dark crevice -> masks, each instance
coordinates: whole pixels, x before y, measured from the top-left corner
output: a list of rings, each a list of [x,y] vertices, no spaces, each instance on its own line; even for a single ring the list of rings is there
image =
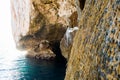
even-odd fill
[[[56,60],[62,62],[66,63],[66,59],[62,56],[60,46],[60,41],[55,41],[57,42],[51,42],[52,44],[51,43],[52,49],[52,50],[56,55]]]
[[[80,4],[80,9],[83,10],[85,5],[85,1],[87,0],[79,0]]]

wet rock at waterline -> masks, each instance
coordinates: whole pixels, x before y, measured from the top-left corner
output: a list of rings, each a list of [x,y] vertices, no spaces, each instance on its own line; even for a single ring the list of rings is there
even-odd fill
[[[27,58],[28,57],[39,59],[50,59],[55,58],[56,55],[55,54],[51,49],[49,41],[45,40],[41,40],[39,44],[37,45],[35,45],[37,46],[32,49],[28,50]]]
[[[38,59],[43,59],[47,60],[54,59],[56,55],[53,53],[54,52],[49,49],[45,49],[43,50],[38,51],[40,52],[32,51],[28,51],[27,55],[26,56],[26,57]]]
[[[55,46],[52,45],[57,41],[60,41],[63,36],[65,32],[65,28],[61,27],[63,25],[57,24],[55,25],[51,25],[42,27],[42,29],[41,29],[37,32],[35,34],[23,36],[19,41],[19,45],[16,47],[20,50],[25,50],[30,51],[27,53],[33,54],[31,53],[35,54],[33,53],[38,54],[40,54],[43,58],[43,56],[45,52],[46,57],[47,55],[47,54],[52,53],[54,52],[52,50]],[[51,57],[49,56],[53,57],[53,55],[48,55],[48,57]],[[48,46],[48,47],[45,48],[45,46]],[[42,53],[43,53],[43,55],[41,55]],[[43,47],[44,45],[44,48],[41,47]]]

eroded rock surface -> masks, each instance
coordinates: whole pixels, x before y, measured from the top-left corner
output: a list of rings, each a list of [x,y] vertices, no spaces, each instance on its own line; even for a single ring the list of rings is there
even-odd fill
[[[36,46],[33,51],[32,49],[28,50],[27,58],[28,57],[32,57],[38,59],[51,59],[55,58],[56,55],[54,53],[51,49],[49,41],[45,40],[41,40],[41,42],[37,45]]]
[[[11,0],[12,14],[12,26],[14,38],[16,43],[16,47],[21,50],[28,50],[28,51],[32,50],[31,53],[35,48],[36,50],[36,45],[38,45],[41,41],[42,40],[46,40],[50,42],[50,44],[52,44],[59,41],[59,43],[62,37],[63,37],[67,27],[67,25],[68,27],[72,18],[70,20],[70,16],[76,11],[74,0],[70,1],[72,0],[21,0],[15,1],[17,0]],[[16,5],[17,3],[17,7]],[[54,47],[53,45],[52,47]],[[37,51],[36,53],[38,53]]]
[[[31,4],[30,6],[30,0],[21,0],[23,1],[19,0],[11,0],[11,12],[12,14],[11,15],[12,19],[11,17],[12,21],[12,30],[15,42],[16,42],[16,44],[17,46],[21,37],[26,35],[29,30],[30,22],[30,8]]]
[[[63,56],[68,60],[70,56],[71,50],[74,40],[75,33],[80,29],[78,27],[70,28],[68,27],[63,38],[61,39],[60,46],[62,53]]]
[[[62,55],[66,58],[68,59],[66,74],[65,80],[119,80],[120,78],[120,0],[16,0],[11,0],[12,16],[12,23],[13,33],[17,48],[21,50],[27,50],[28,52],[28,56],[33,57],[45,59],[46,58],[47,59],[55,57],[54,50],[56,48],[54,43],[58,42],[58,44],[61,40],[61,47]],[[73,33],[72,43],[68,45],[66,45],[66,37],[64,36],[67,29],[67,26],[72,28],[78,25],[79,29],[75,34]]]
[[[74,38],[74,40],[67,67],[66,75],[65,80],[119,80],[120,78],[120,36],[120,19],[119,21],[120,15],[120,0],[101,0],[103,1],[97,0],[86,0],[85,5],[80,17],[79,26],[79,30],[76,34]],[[83,1],[81,0],[80,0],[78,1]]]

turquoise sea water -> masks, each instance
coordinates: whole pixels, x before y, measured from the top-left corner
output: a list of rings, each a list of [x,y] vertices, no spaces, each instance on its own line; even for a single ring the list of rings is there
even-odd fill
[[[0,56],[0,80],[64,80],[66,66],[66,62],[64,60],[58,59],[53,60],[49,61],[43,60],[39,60],[27,58],[23,55],[15,56],[14,54],[14,58],[12,55],[8,55],[4,54],[5,55]]]

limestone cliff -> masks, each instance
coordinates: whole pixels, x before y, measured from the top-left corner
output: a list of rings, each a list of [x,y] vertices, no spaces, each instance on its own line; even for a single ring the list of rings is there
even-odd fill
[[[55,57],[55,51],[53,51],[57,48],[61,48],[62,55],[68,60],[66,72],[65,80],[120,80],[120,0],[11,0],[12,20],[12,24],[13,34],[16,44],[17,48],[21,50],[27,50],[29,54],[28,56],[32,56],[38,58],[47,58]],[[67,31],[66,31],[68,28],[73,29],[74,27],[78,27],[80,29],[77,31],[69,34],[71,37],[71,41],[68,46],[68,44],[66,44],[66,35]],[[58,47],[55,46],[57,43]]]
[[[120,0],[86,0],[84,8],[81,13],[80,17],[79,26],[79,30],[76,34],[74,39],[72,49],[71,51],[69,61],[68,59],[66,74],[65,80],[119,80],[120,78]],[[80,0],[78,1],[82,1],[84,0]],[[78,12],[79,14],[79,9]]]
[[[12,18],[12,27],[14,39],[16,43],[16,47],[21,50],[26,50],[31,54],[30,52],[38,54],[40,53],[35,51],[37,50],[35,49],[41,49],[40,45],[42,40],[45,40],[49,42],[49,48],[48,52],[44,51],[46,52],[44,53],[49,53],[49,50],[52,50],[52,54],[54,50],[53,50],[55,46],[53,45],[57,43],[59,44],[62,37],[63,37],[66,30],[67,26],[71,26],[68,24],[73,21],[72,17],[70,18],[71,15],[75,12],[76,12],[76,9],[74,0],[16,0],[11,0]]]

